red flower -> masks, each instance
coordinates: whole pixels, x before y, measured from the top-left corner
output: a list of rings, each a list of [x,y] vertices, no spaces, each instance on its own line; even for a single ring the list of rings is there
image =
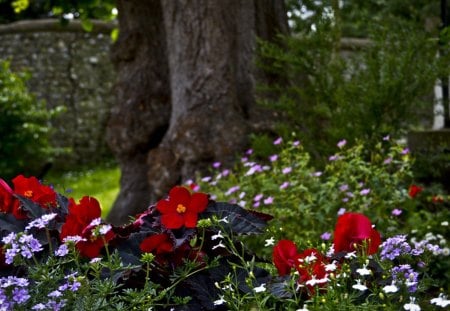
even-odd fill
[[[45,208],[49,206],[56,206],[56,192],[52,188],[48,186],[42,185],[36,177],[27,178],[22,175],[19,175],[12,180],[14,187],[14,192],[17,194],[28,198],[32,201],[39,204]]]
[[[315,286],[323,287],[327,282],[327,274],[325,266],[328,262],[324,256],[317,250],[313,248],[310,248],[297,255],[296,260],[296,268],[299,273],[299,283],[308,285],[310,292],[314,292]]]
[[[83,241],[77,242],[76,246],[81,255],[91,258],[97,257],[104,246],[107,243],[115,237],[114,232],[110,229],[105,232],[101,233],[99,229],[106,225],[100,224],[100,220],[96,223],[92,221],[100,218],[101,214],[101,210],[99,202],[95,198],[84,196],[77,205],[71,197],[69,204],[69,213],[66,218],[66,220],[61,229],[60,238],[62,240],[69,236],[79,236],[83,238]]]
[[[284,276],[289,274],[291,270],[296,264],[295,260],[297,255],[297,247],[292,241],[288,240],[281,240],[273,247],[273,261],[277,269],[280,276]]]
[[[9,185],[2,179],[0,179],[0,212],[7,213],[11,213],[13,208],[13,204],[16,199],[13,195],[13,192]]]
[[[42,185],[36,177],[27,178],[22,175],[19,175],[12,180],[14,187],[14,193],[18,195],[23,196],[38,204],[44,208],[48,208],[50,206],[56,206],[56,192],[52,188],[48,186]],[[18,219],[25,219],[28,217],[26,212],[22,209],[19,200],[15,200],[13,206],[13,212],[14,216]]]
[[[157,202],[156,209],[162,214],[161,219],[161,223],[168,229],[177,229],[182,227],[183,225],[187,228],[195,228],[197,223],[198,215],[206,209],[208,202],[208,196],[203,193],[197,193],[191,194],[187,188],[179,186],[176,186],[170,190],[168,199],[164,199]]]
[[[376,253],[381,242],[381,237],[377,230],[374,229],[369,219],[365,215],[357,213],[345,213],[338,218],[334,234],[334,248],[335,252],[342,252],[340,251],[350,252],[355,250],[355,246],[362,246],[364,241],[368,244],[367,253],[368,255]]]
[[[415,198],[423,189],[422,187],[418,186],[413,184],[413,185],[410,186],[409,189],[408,193],[411,198]]]
[[[66,220],[61,229],[60,238],[62,240],[68,236],[82,236],[83,230],[95,219],[101,217],[101,210],[99,202],[95,198],[84,196],[77,205],[74,200],[71,198],[69,202],[69,213],[66,218]]]
[[[98,225],[88,225],[83,231],[81,235],[83,240],[76,243],[76,247],[81,255],[89,258],[93,258],[98,257],[102,248],[111,240],[115,237],[114,233],[110,228],[106,233],[102,234],[100,231],[101,226],[109,226],[107,225],[102,224]]]
[[[168,234],[164,233],[160,234],[158,234],[150,236],[143,240],[140,244],[140,248],[142,252],[152,252],[156,254],[157,255],[165,253],[168,253],[173,251],[173,243]]]

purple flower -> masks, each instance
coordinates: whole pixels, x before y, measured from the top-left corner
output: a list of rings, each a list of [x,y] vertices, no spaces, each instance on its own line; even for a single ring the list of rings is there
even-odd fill
[[[254,203],[253,206],[255,208],[259,207],[260,203],[260,201],[258,201]]]
[[[271,162],[275,162],[278,158],[278,155],[276,154],[272,155],[269,157],[269,159]]]
[[[409,148],[404,148],[401,152],[402,155],[406,155],[409,154],[410,151]]]
[[[46,306],[44,304],[40,303],[36,304],[36,305],[32,307],[32,310],[45,310],[46,308]]]
[[[229,188],[225,194],[227,196],[228,196],[237,191],[240,189],[240,186],[234,186],[230,188]]]
[[[387,135],[382,138],[384,142],[385,141],[389,141],[390,137],[391,136]]]
[[[347,143],[347,141],[344,139],[340,141],[337,143],[337,145],[341,150]]]
[[[329,157],[328,160],[331,161],[335,161],[339,159],[339,156],[337,155],[333,155]]]
[[[222,176],[226,177],[227,176],[230,174],[230,170],[228,169],[224,169],[222,172]]]
[[[331,237],[331,233],[329,232],[325,232],[320,236],[322,240],[328,241]]]
[[[337,213],[338,217],[339,216],[343,215],[346,211],[346,209],[344,208],[340,208]]]
[[[219,162],[215,162],[212,164],[213,168],[219,168],[221,165],[221,163]]]
[[[349,188],[350,187],[346,184],[344,184],[340,186],[339,189],[341,192],[344,192],[348,190]]]
[[[295,147],[300,145],[300,141],[297,140],[293,142],[292,145]]]
[[[311,174],[311,175],[315,177],[319,177],[323,174],[322,173],[321,171],[318,171]]]
[[[251,166],[249,170],[247,171],[245,175],[247,176],[252,175],[256,172],[261,172],[262,170],[262,169],[261,165],[256,164],[252,166]]]
[[[274,145],[278,145],[282,143],[282,138],[280,137],[278,138],[274,141],[273,142]]]
[[[393,159],[390,157],[389,157],[385,159],[383,163],[384,164],[390,164],[391,163]]]
[[[370,193],[371,190],[367,188],[365,189],[363,189],[359,192],[361,193],[359,194],[364,196]]]
[[[381,245],[381,251],[380,255],[382,260],[393,260],[398,257],[405,254],[409,254],[411,250],[411,246],[407,243],[406,239],[406,235],[399,235],[386,239]]]
[[[400,209],[394,208],[396,209],[392,210],[391,214],[394,216],[398,216],[402,214],[402,210]]]
[[[27,301],[30,297],[30,296],[27,289],[21,288],[14,288],[12,292],[13,297],[12,298],[13,300],[19,304],[21,304]]]
[[[272,204],[274,200],[273,197],[270,196],[265,199],[264,200],[264,204],[267,205],[268,205]]]
[[[246,155],[250,155],[254,152],[253,151],[252,149],[248,149],[245,153]]]
[[[248,161],[248,157],[242,157],[241,160],[241,162],[246,163]]]
[[[49,214],[45,214],[39,218],[36,219],[32,221],[26,226],[25,230],[28,230],[32,228],[36,228],[41,229],[46,227],[50,222],[50,221],[54,219],[57,215],[56,213],[51,213]]]
[[[263,197],[263,194],[257,194],[254,198],[253,200],[256,202],[260,201]]]
[[[403,264],[405,265],[394,266],[391,271],[393,281],[397,283],[402,283],[406,285],[408,289],[408,290],[411,294],[417,290],[418,278],[419,274],[413,270],[409,264]]]
[[[210,176],[206,176],[202,178],[201,181],[204,182],[208,182],[213,178]]]
[[[287,168],[283,168],[282,171],[283,174],[289,174],[292,170],[292,168],[290,167],[285,167]]]
[[[289,187],[290,183],[288,181],[284,181],[286,182],[283,182],[282,186],[281,184],[279,188],[282,189],[287,189],[285,188]]]

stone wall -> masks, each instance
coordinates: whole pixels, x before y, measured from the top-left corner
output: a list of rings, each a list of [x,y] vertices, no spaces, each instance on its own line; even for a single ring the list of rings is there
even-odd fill
[[[25,21],[0,26],[0,59],[10,59],[12,70],[25,70],[31,72],[31,77],[28,82],[30,90],[40,99],[45,100],[48,107],[53,108],[60,106],[65,109],[52,122],[53,134],[52,139],[54,146],[68,148],[73,152],[58,157],[55,162],[55,166],[62,168],[85,164],[99,161],[110,154],[105,141],[104,134],[110,108],[113,102],[112,89],[115,78],[115,74],[109,56],[111,41],[109,33],[115,25],[101,22],[95,22],[93,31],[88,33],[83,30],[79,22],[73,21],[66,28],[54,20],[40,20],[36,21]]]

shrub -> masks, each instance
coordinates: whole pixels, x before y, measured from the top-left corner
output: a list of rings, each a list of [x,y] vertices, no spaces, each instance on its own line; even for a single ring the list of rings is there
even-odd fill
[[[0,135],[1,139],[0,144],[0,170],[5,178],[11,178],[20,173],[35,174],[39,174],[41,168],[49,161],[51,161],[51,157],[56,150],[51,147],[49,141],[50,130],[49,121],[54,112],[47,109],[44,102],[37,100],[27,89],[26,82],[29,75],[23,72],[16,73],[11,71],[9,61],[0,61]]]

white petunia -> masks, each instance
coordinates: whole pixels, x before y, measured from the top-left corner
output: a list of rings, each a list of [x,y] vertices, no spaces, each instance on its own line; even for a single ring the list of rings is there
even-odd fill
[[[220,299],[214,301],[213,304],[216,305],[221,305],[227,302],[225,301],[223,296],[220,296]]]
[[[266,291],[265,283],[263,283],[259,286],[254,288],[254,290],[257,294],[258,293]]]
[[[276,243],[275,242],[274,237],[272,237],[270,238],[265,240],[265,247],[272,246]]]
[[[387,285],[383,287],[383,291],[386,293],[394,293],[398,291],[398,287],[394,284],[392,283],[391,285]]]
[[[431,304],[436,304],[436,305],[444,308],[450,305],[450,300],[446,298],[448,297],[446,296],[441,293],[437,298],[434,298],[430,300]]]
[[[363,285],[362,283],[361,285],[361,280],[357,279],[359,280],[356,280],[357,283],[351,287],[360,291],[364,291],[368,289],[367,286]]]
[[[415,304],[415,298],[411,297],[410,298],[410,302],[408,303],[403,306],[405,310],[414,311],[420,311],[421,309],[419,305],[417,304]]]

